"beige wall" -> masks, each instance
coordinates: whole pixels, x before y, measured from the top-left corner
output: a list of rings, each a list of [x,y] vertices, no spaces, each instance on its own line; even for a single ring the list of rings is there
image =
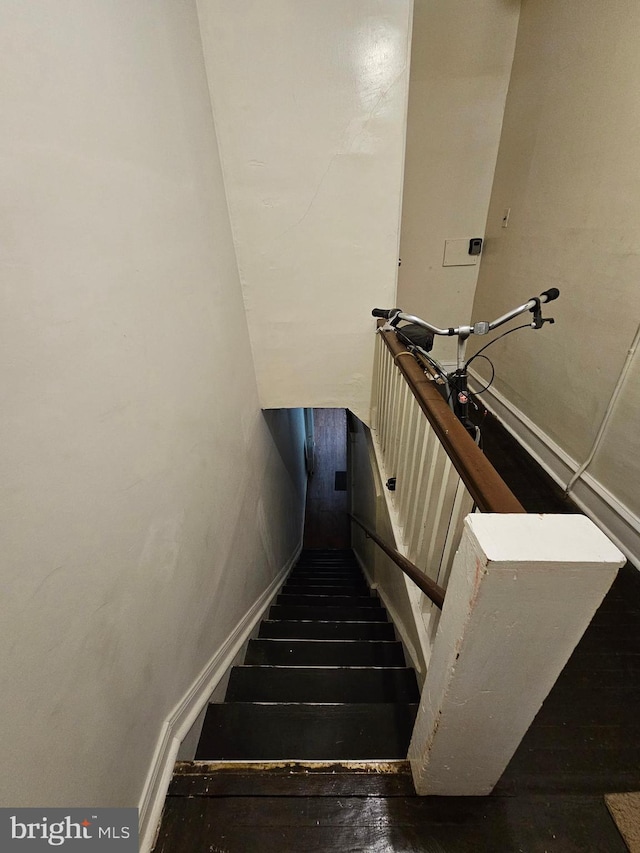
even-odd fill
[[[513,55],[519,12],[519,0],[479,0],[470,4],[464,0],[415,0],[401,237],[398,304],[406,310],[445,328],[469,321],[479,266],[442,266],[445,240],[483,236]],[[445,337],[436,342],[436,352],[445,359],[455,356],[455,344]]]
[[[2,514],[0,649],[0,803],[6,806],[137,805],[162,724],[202,668],[294,551],[301,535],[304,482],[302,414],[260,411],[207,87],[195,3],[170,0],[72,0],[68,2],[5,0],[0,7],[1,168],[2,392],[0,505]]]
[[[233,0],[198,0],[230,209],[261,398],[264,406],[348,407],[367,420],[373,357],[374,328],[370,308],[393,303],[396,283],[412,0],[326,0],[301,3],[296,0],[272,0],[262,3]]]
[[[474,309],[475,319],[488,318],[552,285],[561,288],[561,299],[550,307],[557,324],[537,333],[522,332],[507,338],[490,350],[497,369],[496,389],[518,410],[528,418],[577,465],[586,459],[640,320],[640,252],[640,162],[638,148],[640,121],[640,52],[638,48],[640,6],[631,0],[613,0],[609,3],[524,0],[487,229],[487,240]],[[589,472],[637,517],[640,512],[640,443],[638,421],[640,398],[640,368],[635,360],[601,448]],[[501,229],[502,214],[506,207],[512,208],[508,229]]]

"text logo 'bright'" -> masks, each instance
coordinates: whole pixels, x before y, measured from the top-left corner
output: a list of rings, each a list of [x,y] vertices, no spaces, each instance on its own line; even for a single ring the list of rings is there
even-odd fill
[[[57,849],[107,853],[138,853],[138,809],[128,808],[114,808],[83,810],[77,809],[5,809],[0,809],[0,850],[30,852]]]

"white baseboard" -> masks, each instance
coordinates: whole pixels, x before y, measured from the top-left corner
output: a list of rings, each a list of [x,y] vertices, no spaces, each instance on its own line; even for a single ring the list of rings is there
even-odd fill
[[[264,614],[298,558],[302,549],[301,541],[295,551],[276,577],[221,645],[164,722],[139,804],[140,826],[140,853],[149,853],[153,847],[166,795],[173,772],[179,746],[207,703],[212,693]]]
[[[636,567],[640,567],[640,518],[636,515],[588,472],[584,472],[572,488],[570,497],[582,511],[594,521],[602,530],[623,552]],[[483,393],[482,400],[488,410],[492,412],[504,426],[555,481],[564,489],[579,467],[579,463],[572,458],[531,420],[499,392],[492,388]],[[470,370],[471,390],[483,387],[482,379]]]

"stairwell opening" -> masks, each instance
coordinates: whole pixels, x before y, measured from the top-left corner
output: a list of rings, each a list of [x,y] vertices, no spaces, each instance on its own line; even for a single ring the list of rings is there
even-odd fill
[[[407,664],[401,642],[376,590],[371,588],[351,548],[348,481],[349,432],[355,429],[353,417],[344,408],[306,410],[308,488],[302,553],[247,646],[245,659],[232,667],[224,701],[209,704],[196,753],[196,760],[212,763],[230,761],[258,762],[397,761],[405,759],[419,697],[415,671]]]
[[[306,550],[327,549],[347,549],[351,547],[350,528],[348,517],[347,467],[348,421],[346,410],[337,408],[310,409],[313,421],[314,451],[313,473],[308,479],[303,546]]]

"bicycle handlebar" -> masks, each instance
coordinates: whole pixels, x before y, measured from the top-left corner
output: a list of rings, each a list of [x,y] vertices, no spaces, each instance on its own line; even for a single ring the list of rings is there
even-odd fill
[[[559,288],[551,288],[539,295],[542,302],[549,302],[554,300],[558,298],[560,294]],[[547,297],[544,299],[541,297]]]
[[[372,311],[372,316],[375,317],[385,319],[389,319],[392,314],[396,311],[398,311],[401,309],[386,309],[374,308]]]
[[[393,328],[400,320],[421,326],[436,335],[467,337],[472,334],[483,335],[525,312],[530,310],[534,315],[533,328],[540,328],[545,321],[541,316],[540,305],[557,299],[561,293],[557,288],[552,288],[542,293],[491,322],[481,321],[471,326],[451,327],[447,329],[440,329],[414,315],[406,314],[398,308],[390,309],[373,309],[372,316],[386,319]],[[554,323],[553,319],[549,318],[548,322]]]

